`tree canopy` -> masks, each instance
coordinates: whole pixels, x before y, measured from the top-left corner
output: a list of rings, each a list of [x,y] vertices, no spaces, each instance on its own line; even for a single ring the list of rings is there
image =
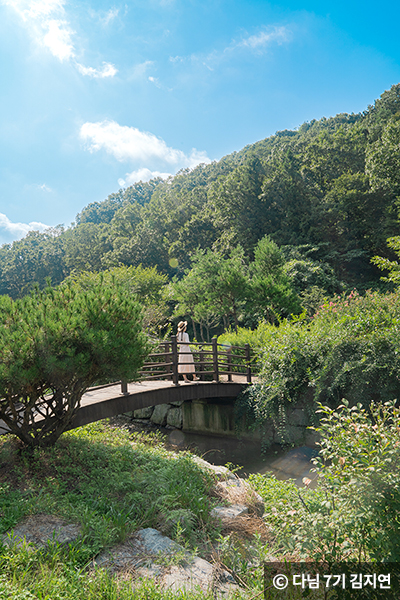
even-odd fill
[[[192,266],[192,259],[197,251],[219,250],[226,256],[240,245],[251,261],[258,243],[267,235],[279,246],[301,247],[308,244],[317,249],[312,260],[330,267],[341,285],[362,290],[379,286],[379,271],[369,260],[378,254],[390,260],[395,258],[385,239],[400,235],[399,212],[400,183],[399,176],[399,142],[400,83],[387,91],[361,114],[342,114],[305,123],[293,131],[282,131],[212,163],[181,171],[166,181],[158,178],[148,182],[140,182],[112,194],[105,200],[91,203],[77,215],[76,224],[67,229],[58,228],[41,233],[32,231],[23,240],[0,247],[0,293],[16,298],[24,296],[37,283],[44,288],[47,275],[56,286],[73,271],[100,271],[121,266],[153,268],[170,277],[182,277]]]

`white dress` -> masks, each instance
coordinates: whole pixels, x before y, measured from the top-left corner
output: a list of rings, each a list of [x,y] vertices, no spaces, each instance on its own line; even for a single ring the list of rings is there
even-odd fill
[[[178,346],[179,344],[178,367],[178,373],[185,374],[195,373],[195,368],[194,361],[191,350],[189,346],[189,335],[185,332],[179,332],[177,336]]]

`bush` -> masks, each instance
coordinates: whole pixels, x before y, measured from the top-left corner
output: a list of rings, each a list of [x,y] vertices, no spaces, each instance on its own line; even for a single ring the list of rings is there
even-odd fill
[[[239,413],[246,413],[256,424],[263,424],[272,416],[283,415],[290,404],[301,401],[307,404],[311,413],[315,411],[317,401],[337,407],[345,397],[353,406],[359,402],[387,402],[398,396],[400,387],[400,293],[382,295],[369,292],[363,297],[352,291],[348,296],[339,297],[322,305],[310,322],[303,316],[290,322],[286,320],[277,327],[266,327],[263,332],[263,349],[259,352],[261,385],[243,394],[238,400]]]
[[[36,291],[30,296],[14,301],[7,297],[0,298],[0,416],[12,432],[27,446],[52,445],[70,423],[79,407],[80,400],[87,387],[100,380],[134,379],[148,352],[147,338],[142,331],[141,307],[126,290],[107,285],[101,281],[89,290],[82,292],[71,285],[56,289],[49,287],[42,292]]]
[[[261,475],[252,476],[251,480],[265,500],[270,511],[267,517],[274,526],[277,535],[276,546],[284,552],[304,558],[331,563],[341,561],[361,561],[396,562],[400,560],[400,410],[393,401],[380,405],[372,403],[367,411],[360,405],[351,408],[347,402],[336,409],[320,406],[321,424],[317,430],[321,434],[320,457],[314,460],[318,477],[318,488],[297,490],[291,482],[279,482]]]

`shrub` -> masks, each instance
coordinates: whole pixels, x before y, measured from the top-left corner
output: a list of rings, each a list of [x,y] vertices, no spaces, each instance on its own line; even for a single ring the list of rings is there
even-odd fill
[[[361,401],[369,403],[370,401],[387,402],[398,396],[400,389],[400,293],[382,295],[370,292],[363,297],[352,291],[348,296],[339,297],[321,306],[310,322],[303,316],[290,322],[286,320],[277,327],[265,328],[262,341],[263,349],[258,353],[261,366],[260,377],[261,383],[238,398],[239,415],[244,413],[257,424],[263,424],[272,416],[284,415],[288,405],[301,401],[306,402],[312,414],[318,401],[336,407],[345,396],[352,406]]]
[[[318,477],[318,488],[297,490],[291,482],[279,482],[261,475],[252,476],[251,480],[266,502],[269,521],[273,523],[277,536],[276,545],[284,552],[304,558],[331,563],[339,561],[369,561],[394,562],[400,560],[400,409],[396,407],[394,401],[380,405],[372,403],[368,410],[359,405],[351,407],[345,402],[336,409],[320,406],[321,424],[317,430],[321,434],[320,457],[314,460]]]
[[[70,285],[57,289],[49,287],[42,292],[36,291],[30,296],[14,301],[7,297],[0,298],[0,416],[12,432],[27,446],[52,445],[70,423],[79,407],[80,400],[87,387],[100,380],[134,379],[148,351],[147,337],[142,331],[141,306],[123,289],[107,285],[101,281],[89,290],[82,292]]]

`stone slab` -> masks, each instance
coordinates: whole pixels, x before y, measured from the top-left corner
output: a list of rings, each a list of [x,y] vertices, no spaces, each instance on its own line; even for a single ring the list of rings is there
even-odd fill
[[[197,456],[193,455],[191,458],[197,465],[204,469],[211,471],[216,475],[219,480],[228,480],[236,481],[236,477],[227,467],[219,465],[214,465]]]
[[[147,407],[139,409],[133,411],[133,417],[139,419],[149,419],[152,415],[154,407]]]
[[[2,537],[3,543],[10,545],[15,543],[18,547],[23,544],[24,539],[29,543],[33,543],[35,546],[44,547],[47,543],[56,542],[63,545],[69,544],[79,538],[81,534],[81,530],[78,525],[68,523],[57,516],[42,514],[38,514],[30,516],[4,535]]]
[[[212,564],[201,558],[192,555],[181,546],[155,529],[147,528],[135,533],[127,542],[100,554],[95,561],[96,565],[116,572],[122,569],[131,571],[134,578],[153,578],[161,587],[175,591],[191,591],[201,590],[205,592],[212,590],[219,596],[237,589],[235,582],[231,575],[224,571],[217,574]]]
[[[239,478],[236,478],[225,481],[219,481],[216,487],[217,492],[225,499],[232,504],[244,504],[249,506],[256,515],[261,517],[264,513],[265,507],[264,503],[260,495],[252,489],[250,485],[243,479]]]

